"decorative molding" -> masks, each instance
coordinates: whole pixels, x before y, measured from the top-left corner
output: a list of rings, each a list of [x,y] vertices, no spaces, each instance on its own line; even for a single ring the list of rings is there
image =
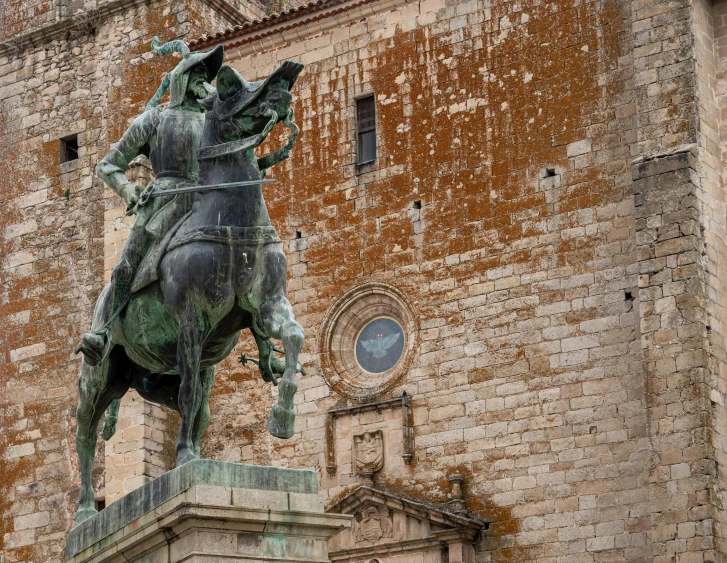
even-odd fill
[[[374,410],[380,412],[387,409],[401,407],[402,411],[403,443],[403,452],[402,457],[407,465],[411,463],[413,456],[412,429],[410,423],[410,397],[403,391],[399,398],[329,410],[327,414],[326,425],[326,451],[327,469],[329,476],[334,476],[337,471],[336,452],[335,448],[336,418],[346,415],[351,415]]]
[[[464,493],[463,489],[464,483],[464,475],[457,473],[449,475],[448,480],[451,485],[451,499],[448,504],[450,510],[455,513],[461,513],[466,512],[466,504],[464,498]]]
[[[355,519],[352,544],[341,546],[340,542],[333,542],[340,547],[334,547],[328,552],[331,562],[361,560],[390,555],[401,555],[411,552],[427,550],[439,553],[442,547],[468,546],[471,551],[473,545],[488,528],[487,522],[461,513],[454,513],[447,507],[442,507],[436,504],[413,500],[402,495],[368,486],[363,486],[350,493],[327,510],[327,512],[346,515],[354,515]],[[392,525],[396,513],[416,520],[429,523],[430,533],[423,537],[416,538],[398,537],[396,531],[390,536],[385,536],[384,531],[391,517]],[[373,520],[366,526],[361,526],[367,515]],[[381,535],[376,527],[377,522],[381,523],[383,518],[387,519],[380,528]],[[368,537],[360,536],[366,530]],[[344,530],[341,534],[351,533]]]
[[[404,380],[417,353],[419,341],[419,328],[416,318],[403,294],[393,286],[376,282],[370,282],[352,288],[339,298],[327,311],[320,330],[319,350],[323,375],[329,386],[339,394],[359,401],[372,400],[392,391]],[[357,339],[362,330],[372,321],[380,317],[388,317],[397,323],[401,329],[404,339],[403,349],[399,358],[389,369],[380,373],[372,373],[363,369],[356,359]]]

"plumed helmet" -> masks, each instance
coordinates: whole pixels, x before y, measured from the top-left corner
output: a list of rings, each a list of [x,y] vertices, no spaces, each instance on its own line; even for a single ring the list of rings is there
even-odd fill
[[[220,45],[207,52],[199,52],[191,53],[187,45],[182,40],[174,40],[159,46],[159,41],[156,36],[152,42],[152,50],[156,56],[164,56],[174,52],[180,53],[183,59],[165,78],[161,86],[148,106],[156,106],[168,88],[170,92],[170,101],[167,108],[177,108],[183,103],[187,88],[189,77],[189,72],[192,68],[200,63],[204,65],[207,75],[207,82],[212,82],[216,76],[222,64],[224,56],[224,48]]]

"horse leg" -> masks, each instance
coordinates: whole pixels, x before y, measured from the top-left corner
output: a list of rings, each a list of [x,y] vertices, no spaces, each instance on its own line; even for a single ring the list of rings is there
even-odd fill
[[[120,407],[121,399],[114,399],[108,407],[102,428],[102,436],[105,441],[107,441],[111,439],[115,433],[118,420],[118,415]]]
[[[177,360],[181,378],[178,401],[181,418],[181,425],[176,447],[177,460],[175,465],[178,467],[199,457],[194,452],[193,437],[194,423],[202,402],[203,390],[200,371],[201,354],[205,336],[208,332],[209,322],[197,304],[191,299],[181,315],[177,353]]]
[[[79,498],[79,508],[75,516],[76,526],[97,512],[94,506],[94,493],[92,485],[92,469],[98,436],[97,431],[99,421],[111,403],[122,396],[129,388],[124,374],[128,369],[128,361],[122,348],[117,348],[112,351],[109,358],[94,367],[83,361],[78,382],[79,400],[77,411],[76,447],[81,477],[81,486]],[[117,350],[121,353],[113,353]]]
[[[193,451],[196,456],[200,457],[200,445],[202,437],[210,422],[211,416],[209,405],[209,401],[215,377],[216,368],[213,366],[204,370],[200,373],[202,392],[201,403],[194,422],[192,441],[193,441]]]
[[[269,335],[282,341],[285,354],[285,370],[278,384],[279,394],[277,403],[272,407],[268,421],[268,428],[271,434],[277,437],[287,439],[293,435],[295,415],[293,399],[297,388],[296,374],[298,365],[298,356],[304,342],[304,330],[295,320],[292,307],[283,294],[280,293],[262,305],[260,309],[263,330]]]

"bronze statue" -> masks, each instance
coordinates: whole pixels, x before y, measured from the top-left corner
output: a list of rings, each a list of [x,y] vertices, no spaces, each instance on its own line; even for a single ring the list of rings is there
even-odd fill
[[[224,55],[222,45],[207,53],[190,53],[188,47],[181,41],[172,41],[159,48],[156,37],[151,46],[156,55],[165,55],[175,51],[183,54],[183,59],[164,81],[159,91],[148,105],[146,111],[134,121],[118,143],[96,166],[97,175],[127,203],[127,214],[136,214],[136,219],[126,240],[119,260],[112,272],[110,288],[105,294],[100,313],[103,324],[100,329],[85,334],[76,351],[83,353],[87,364],[98,365],[108,353],[110,341],[108,331],[111,317],[119,314],[129,300],[132,282],[142,259],[151,246],[158,243],[172,226],[191,209],[193,193],[178,194],[172,197],[152,199],[150,205],[137,206],[142,187],[130,182],[125,175],[131,161],[141,154],[148,156],[156,179],[150,188],[162,191],[196,184],[198,177],[197,151],[200,144],[204,120],[202,100],[208,96],[204,84],[212,81],[221,67]],[[165,110],[160,110],[157,105],[160,98],[170,88],[170,100]]]
[[[181,425],[176,447],[177,467],[199,456],[199,441],[210,420],[208,403],[217,363],[231,353],[245,327],[252,331],[260,352],[259,368],[264,380],[279,385],[279,397],[270,414],[267,427],[274,436],[288,439],[294,432],[293,398],[297,387],[298,356],[305,336],[285,296],[287,263],[281,242],[269,220],[262,191],[263,170],[287,158],[299,132],[293,121],[290,91],[304,65],[287,61],[262,82],[248,83],[232,67],[222,67],[222,47],[206,53],[192,54],[179,40],[160,47],[153,43],[155,53],[181,52],[184,57],[116,147],[98,164],[97,173],[125,200],[137,217],[113,276],[97,302],[91,329],[79,347],[84,356],[79,379],[80,399],[77,412],[77,449],[82,480],[76,524],[94,514],[91,472],[100,418],[109,409],[102,434],[106,440],[113,435],[120,398],[132,387],[144,398],[180,411]],[[123,176],[129,161],[139,153],[149,155],[156,179],[142,192]],[[278,151],[258,159],[253,152],[279,121],[292,130],[288,143]],[[172,89],[168,107],[162,111],[156,106],[169,85]],[[271,337],[282,340],[285,360],[278,358]],[[208,85],[216,73],[216,90]]]

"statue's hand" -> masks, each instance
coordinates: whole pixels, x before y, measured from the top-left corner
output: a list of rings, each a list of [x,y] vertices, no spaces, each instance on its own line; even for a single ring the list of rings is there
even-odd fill
[[[132,183],[128,183],[123,186],[120,194],[123,200],[124,200],[128,207],[133,209],[137,203],[140,195],[143,189],[140,185]]]

